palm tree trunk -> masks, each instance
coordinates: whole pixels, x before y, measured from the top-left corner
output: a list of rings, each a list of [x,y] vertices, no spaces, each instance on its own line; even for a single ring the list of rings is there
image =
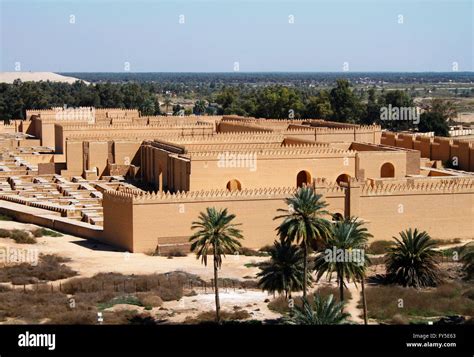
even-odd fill
[[[216,256],[214,254],[214,281],[215,295],[216,315],[216,322],[219,323],[220,323],[220,303],[219,299],[218,282],[218,268]]]
[[[345,302],[344,301],[344,290],[343,277],[341,276],[338,277],[339,282],[340,298],[341,303]],[[343,312],[343,304],[341,307],[341,312]]]
[[[307,250],[307,246],[305,242],[304,244],[304,250],[303,248],[304,256],[304,270],[303,289],[303,300],[306,301],[307,289]]]
[[[362,298],[363,304],[363,308],[364,324],[366,325],[368,324],[367,313],[367,308],[366,299],[365,288],[364,277],[362,276],[361,280]]]

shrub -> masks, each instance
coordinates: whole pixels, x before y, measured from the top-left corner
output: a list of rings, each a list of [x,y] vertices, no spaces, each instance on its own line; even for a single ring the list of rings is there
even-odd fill
[[[147,314],[138,314],[128,318],[128,320],[129,324],[134,325],[156,325],[157,323],[155,319],[149,315]]]
[[[331,295],[333,295],[336,302],[340,302],[340,296],[339,289],[338,287],[328,286],[322,286],[317,289],[316,293],[323,297],[327,298]],[[344,300],[346,301],[352,299],[352,295],[350,291],[348,289],[344,288]]]
[[[367,253],[376,255],[379,254],[384,254],[388,252],[389,248],[393,246],[395,242],[385,240],[381,240],[379,241],[375,241],[370,244],[367,250]]]
[[[400,314],[395,314],[390,320],[389,322],[392,324],[397,325],[405,325],[409,323],[409,320],[404,316]]]
[[[97,323],[97,313],[94,311],[75,310],[73,308],[71,311],[67,311],[63,312],[53,315],[49,322],[50,324],[69,325],[88,325]]]
[[[7,215],[1,214],[0,215],[0,221],[12,221],[13,219],[13,218]]]
[[[11,233],[10,230],[5,229],[1,228],[0,229],[0,238],[9,238]]]
[[[454,244],[459,244],[463,241],[459,238],[455,238],[451,239],[433,239],[434,242],[439,246]]]
[[[167,256],[168,258],[173,257],[186,257],[187,255],[186,253],[181,250],[176,248],[177,249],[171,249],[167,254]]]
[[[310,304],[312,304],[314,299],[315,294],[319,295],[324,298],[328,298],[331,294],[336,302],[340,302],[339,293],[339,288],[330,286],[324,286],[317,289],[317,291],[313,294],[308,295],[307,299]],[[290,312],[290,305],[289,301],[284,296],[280,296],[268,303],[268,308],[273,311],[281,314],[285,314]],[[300,296],[293,298],[293,304],[302,307],[302,300]],[[344,289],[344,296],[345,302],[353,297],[348,289]]]
[[[221,320],[223,321],[244,320],[250,318],[251,316],[249,312],[245,310],[239,310],[235,311],[221,311],[220,314]],[[215,321],[216,315],[215,311],[206,311],[198,314],[196,317],[192,318],[188,317],[185,321],[185,323],[190,324],[196,324],[205,322],[209,323]]]
[[[152,293],[138,293],[137,296],[142,304],[142,305],[147,306],[154,307],[158,307],[162,306],[163,302],[163,301],[160,296],[157,295]]]
[[[148,292],[153,292],[153,295],[157,295],[164,301],[179,300],[184,294],[184,284],[188,284],[192,283],[197,286],[203,283],[201,279],[194,275],[181,272],[172,272],[165,274],[135,275],[123,275],[119,273],[101,273],[89,278],[80,278],[72,279],[62,285],[62,291],[68,294],[75,294],[79,292],[94,292],[107,291],[118,294],[118,292],[132,294]]]
[[[56,255],[40,255],[38,264],[36,266],[26,263],[5,267],[0,270],[0,282],[7,282],[9,281],[16,285],[21,285],[26,284],[37,283],[40,281],[52,281],[71,277],[78,274],[67,266],[61,263],[68,261],[68,259],[60,257]]]
[[[38,324],[47,318],[49,323],[66,324],[93,323],[97,316],[92,302],[87,300],[79,302],[77,301],[75,308],[71,309],[66,295],[59,292],[52,292],[48,290],[39,289],[38,291],[25,290],[26,292],[15,290],[1,293],[0,304],[0,311],[4,312],[4,318],[9,317],[23,320],[27,323],[33,323]]]
[[[288,313],[290,310],[289,305],[289,301],[283,296],[279,296],[268,303],[268,308],[273,311],[282,314]]]
[[[457,283],[447,283],[435,288],[421,290],[412,288],[406,288],[394,285],[388,286],[367,286],[366,293],[369,318],[390,322],[393,317],[398,314],[404,318],[410,320],[428,317],[456,315],[474,316],[474,301],[469,299],[465,294],[471,289],[470,285]],[[403,303],[403,308],[398,307],[401,300]]]
[[[102,310],[107,309],[114,306],[114,305],[125,304],[130,305],[143,306],[142,302],[136,296],[132,295],[120,295],[122,296],[117,296],[113,298],[109,301],[107,302],[98,304],[99,311],[100,310]]]
[[[61,233],[43,228],[39,228],[37,229],[36,229],[31,232],[35,238],[36,237],[50,236],[53,237],[59,237],[63,236]]]
[[[37,243],[36,239],[30,235],[27,231],[19,230],[15,229],[10,232],[10,238],[14,240],[16,243],[23,244],[33,244]]]
[[[267,256],[269,255],[267,251],[257,250],[245,247],[240,247],[238,251],[239,255],[248,256]]]
[[[265,252],[269,253],[273,248],[273,245],[266,245],[262,247],[258,250],[261,252]]]

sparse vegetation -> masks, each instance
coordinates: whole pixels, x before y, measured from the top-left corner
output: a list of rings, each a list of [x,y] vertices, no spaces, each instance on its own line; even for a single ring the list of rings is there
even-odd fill
[[[279,296],[268,303],[268,308],[273,311],[282,314],[290,313],[289,300],[283,296]],[[316,294],[326,298],[333,294],[335,300],[339,303],[339,290],[337,287],[327,286],[323,286],[317,289]],[[293,304],[302,307],[302,300],[300,296],[293,298]],[[351,300],[352,296],[349,290],[345,288],[344,292],[344,296]],[[315,294],[310,294],[307,298],[309,303],[313,302]]]
[[[241,320],[249,319],[251,316],[249,312],[245,310],[239,310],[241,309],[230,312],[231,311],[221,311],[220,317],[222,321],[226,321]],[[199,313],[195,318],[187,318],[184,323],[190,324],[209,323],[215,321],[215,311],[207,311]]]
[[[13,219],[13,218],[9,216],[4,214],[0,214],[0,221],[12,221]]]
[[[5,229],[0,229],[0,238],[8,238],[13,239],[16,243],[21,244],[34,244],[38,242],[36,240],[28,231],[16,229],[11,230]]]
[[[17,265],[7,266],[0,270],[0,282],[10,282],[15,285],[31,284],[58,280],[71,277],[78,274],[63,263],[70,261],[69,259],[54,255],[40,255],[39,260],[37,265],[33,265],[29,263],[22,263]]]
[[[461,260],[463,264],[463,269],[466,275],[466,280],[470,280],[474,278],[474,244],[470,243],[462,247],[461,258]]]
[[[402,319],[406,322],[431,317],[439,317],[451,315],[455,315],[474,316],[474,300],[469,297],[472,292],[472,287],[464,283],[453,282],[441,285],[436,288],[427,289],[423,290],[403,287],[394,285],[386,286],[371,286],[366,289],[369,317],[382,322],[388,322]]]
[[[33,244],[37,243],[36,239],[30,235],[30,233],[26,231],[20,230],[16,230],[16,229],[11,232],[10,237],[12,239],[17,243],[22,244]]]
[[[248,256],[267,256],[269,255],[267,251],[261,249],[259,250],[255,250],[250,248],[244,247],[242,247],[238,249],[238,253],[239,255]]]
[[[123,304],[140,306],[144,306],[141,300],[135,296],[133,295],[121,295],[115,297],[104,303],[100,303],[98,306],[99,310],[102,310],[107,309],[114,306],[114,305]]]
[[[389,249],[390,248],[394,245],[394,241],[381,240],[379,241],[375,241],[371,243],[370,244],[367,250],[367,253],[376,255],[380,254],[384,254],[388,253]]]
[[[167,255],[168,258],[175,257],[186,257],[187,255],[183,250],[176,248],[177,249],[173,249],[168,252]]]
[[[117,295],[132,294],[136,294],[139,299],[146,299],[141,301],[142,305],[153,305],[146,296],[153,294],[160,298],[163,301],[171,301],[181,299],[184,295],[185,284],[193,284],[197,286],[201,285],[203,281],[194,275],[178,272],[163,274],[139,275],[124,275],[117,273],[101,273],[89,278],[75,278],[70,280],[62,285],[62,291],[68,294],[76,294],[80,292],[96,293],[101,292],[108,292],[112,294],[111,299]]]
[[[59,237],[63,236],[61,233],[51,230],[44,228],[39,228],[34,230],[30,233],[32,233],[34,237],[41,237],[46,236],[55,237]]]

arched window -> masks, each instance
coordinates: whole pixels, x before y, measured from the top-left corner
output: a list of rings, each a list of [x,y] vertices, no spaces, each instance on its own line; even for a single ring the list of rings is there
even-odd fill
[[[309,185],[311,182],[311,176],[309,172],[305,170],[301,171],[297,174],[297,187],[302,187],[305,185]]]
[[[386,163],[384,163],[381,167],[380,174],[381,178],[386,178],[395,177],[395,170],[394,165],[388,162]]]
[[[350,179],[350,176],[346,174],[342,174],[338,176],[336,180],[337,184],[341,185],[339,184],[343,183],[341,182],[348,183]]]
[[[238,180],[234,179],[233,179],[229,181],[226,186],[227,190],[232,191],[242,190],[241,189],[241,184]]]

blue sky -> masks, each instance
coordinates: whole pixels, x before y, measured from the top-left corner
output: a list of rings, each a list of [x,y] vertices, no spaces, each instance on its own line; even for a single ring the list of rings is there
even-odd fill
[[[236,61],[241,71],[342,71],[345,61],[350,71],[451,71],[455,61],[460,71],[474,70],[473,35],[474,12],[472,0],[431,0],[305,1],[261,1],[208,1],[98,0],[44,1],[0,0],[1,56],[0,71],[14,71],[16,62],[20,62],[22,71],[84,72],[123,72],[127,61],[131,72],[232,72]],[[180,15],[184,15],[184,24],[179,23]],[[289,23],[290,15],[294,15],[294,24]],[[70,23],[71,15],[75,16],[75,24]]]

